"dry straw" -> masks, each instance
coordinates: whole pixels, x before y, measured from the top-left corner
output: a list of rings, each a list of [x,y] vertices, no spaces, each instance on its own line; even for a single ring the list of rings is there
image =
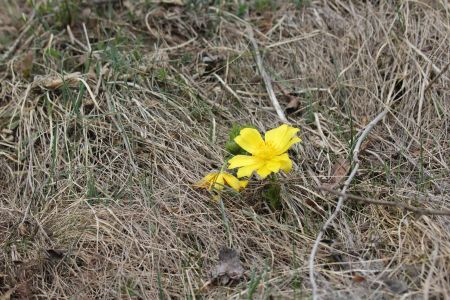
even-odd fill
[[[450,121],[448,1],[330,1],[250,1],[248,10],[229,1],[215,7],[169,4],[150,4],[146,1],[60,1],[51,8],[42,1],[3,1],[0,10],[0,294],[17,298],[88,299],[182,299],[189,298],[222,299],[262,298],[299,299],[313,296],[320,299],[444,298],[449,296],[450,252],[450,218],[440,215],[415,214],[403,209],[413,207],[424,211],[449,210]],[[216,167],[224,155],[222,146],[233,123],[252,124],[262,131],[277,127],[284,116],[291,125],[301,129],[302,144],[292,147],[293,170],[282,179],[282,210],[273,210],[260,199],[262,184],[251,183],[244,192],[224,195],[221,206],[211,202],[208,193],[191,187],[200,177]],[[217,264],[219,250],[225,246],[238,250],[246,278],[230,286],[206,285],[209,269]],[[336,164],[347,160],[350,171],[337,181],[336,194],[323,192],[320,187],[331,180]],[[57,79],[58,87],[38,85],[37,79]]]

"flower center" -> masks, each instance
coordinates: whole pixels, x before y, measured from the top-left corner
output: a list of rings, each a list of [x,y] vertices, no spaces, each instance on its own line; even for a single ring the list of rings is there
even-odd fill
[[[263,146],[257,154],[256,156],[262,159],[267,160],[268,160],[275,156],[276,149],[275,148],[271,143],[265,142],[264,146]]]

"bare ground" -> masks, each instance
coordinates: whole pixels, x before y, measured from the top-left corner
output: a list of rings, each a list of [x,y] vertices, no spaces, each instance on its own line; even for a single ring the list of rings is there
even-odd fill
[[[312,247],[323,225],[336,208],[337,196],[318,189],[323,183],[335,190],[341,189],[356,162],[350,158],[363,129],[383,111],[387,112],[364,139],[359,152],[359,167],[346,193],[378,201],[390,201],[422,209],[449,210],[450,118],[450,47],[450,7],[447,1],[250,1],[238,6],[238,1],[186,1],[184,5],[152,3],[157,1],[0,1],[0,283],[0,299],[18,298],[87,299],[249,298],[296,299],[315,297],[323,299],[450,299],[450,217],[416,213],[396,207],[345,199],[333,222],[323,233],[317,253],[311,257]],[[282,176],[282,210],[271,210],[260,195],[264,182],[254,180],[242,194],[224,192],[222,205],[212,201],[208,192],[192,188],[192,184],[224,162],[223,147],[232,124],[251,124],[263,131],[281,124],[256,65],[248,28],[252,28],[265,68],[273,82],[276,95],[291,124],[300,128],[303,142],[289,153],[295,164],[293,172]],[[208,284],[208,272],[217,262],[219,250],[225,246],[239,250],[246,277],[232,285]],[[318,287],[313,294],[311,276]],[[313,261],[313,275],[307,262]]]

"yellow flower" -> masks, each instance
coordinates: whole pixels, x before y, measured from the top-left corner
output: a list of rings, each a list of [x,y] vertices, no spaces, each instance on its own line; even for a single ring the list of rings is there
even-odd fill
[[[265,178],[273,172],[276,173],[282,170],[289,172],[292,167],[292,162],[286,152],[294,144],[302,140],[296,136],[299,129],[284,124],[279,127],[266,132],[264,141],[260,134],[256,129],[250,128],[245,128],[240,131],[240,135],[235,138],[235,142],[246,151],[253,155],[237,155],[230,159],[228,169],[238,168],[237,177],[251,176],[255,170],[261,178]]]
[[[228,173],[224,172],[211,172],[205,176],[205,177],[195,184],[196,187],[205,188],[209,190],[215,189],[216,190],[222,190],[226,184],[237,191],[247,186],[248,182],[247,180],[240,180],[234,176]]]

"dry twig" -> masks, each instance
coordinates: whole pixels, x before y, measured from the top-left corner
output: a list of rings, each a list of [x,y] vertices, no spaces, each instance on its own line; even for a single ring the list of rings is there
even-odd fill
[[[283,110],[280,105],[273,90],[272,81],[270,77],[267,73],[264,67],[257,43],[254,37],[253,30],[249,27],[247,27],[248,37],[252,44],[255,52],[255,57],[258,68],[261,75],[264,81],[268,94],[273,106],[275,109],[280,120],[285,123],[289,123],[285,115]]]
[[[343,203],[346,198],[340,195],[335,210],[331,216],[327,220],[318,234],[313,245],[309,259],[309,272],[310,282],[312,287],[313,299],[318,299],[317,289],[317,285],[315,281],[314,268],[314,264],[315,258],[319,245],[324,233],[339,213],[342,207]],[[352,181],[360,165],[358,156],[362,143],[377,123],[384,118],[384,117],[388,112],[388,108],[385,108],[377,117],[370,122],[362,132],[360,136],[357,141],[353,151],[353,159],[354,165],[352,170],[349,176],[345,182],[343,187],[341,193],[345,195],[345,193]]]
[[[412,206],[401,203],[391,201],[387,201],[370,199],[354,195],[344,193],[322,186],[318,189],[332,193],[345,199],[353,200],[367,203],[377,205],[396,207],[401,208],[405,210],[413,212],[419,215],[437,215],[450,216],[450,210],[444,208],[439,210],[422,208]]]
[[[439,78],[447,71],[450,65],[450,61],[449,63],[447,63],[445,67],[428,83],[424,91],[425,94]]]

